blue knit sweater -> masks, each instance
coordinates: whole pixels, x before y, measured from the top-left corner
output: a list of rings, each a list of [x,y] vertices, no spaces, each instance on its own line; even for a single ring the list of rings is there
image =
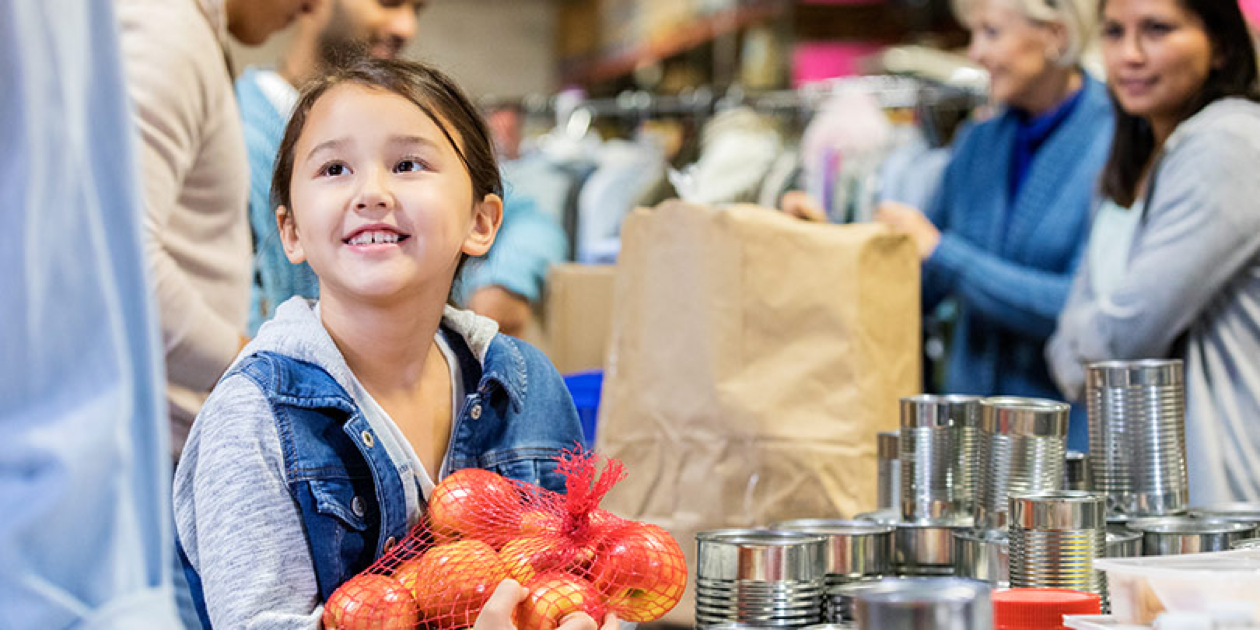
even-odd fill
[[[1096,179],[1107,157],[1113,126],[1112,108],[1104,86],[1087,77],[1078,106],[1035,153],[1023,184],[1013,199],[1009,187],[1018,121],[1017,114],[1008,110],[970,129],[956,149],[936,198],[926,212],[942,233],[940,244],[923,265],[924,308],[931,311],[943,298],[954,296],[960,308],[948,363],[947,390],[952,393],[1031,396],[1062,399],[1048,372],[1043,350],[1068,295],[1072,277],[1087,240],[1090,208],[1097,189]],[[1074,409],[1069,447],[1084,450],[1087,444],[1083,409]]]

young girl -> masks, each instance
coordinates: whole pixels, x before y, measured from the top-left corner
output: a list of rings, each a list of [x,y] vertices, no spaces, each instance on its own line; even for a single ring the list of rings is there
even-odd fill
[[[1102,0],[1102,51],[1117,112],[1111,157],[1102,174],[1102,191],[1106,198],[1095,219],[1089,249],[1046,355],[1064,392],[1079,401],[1085,385],[1084,364],[1110,359],[1179,358],[1184,360],[1187,459],[1191,505],[1260,500],[1260,288],[1260,129],[1260,79],[1253,44],[1237,2],[1218,0]]]
[[[429,67],[403,62],[363,61],[312,84],[299,100],[280,147],[272,190],[283,245],[290,262],[308,262],[319,278],[321,300],[316,304],[295,297],[282,305],[216,387],[195,422],[176,474],[174,499],[181,553],[205,625],[223,628],[318,628],[322,603],[340,585],[390,549],[419,520],[434,481],[465,467],[479,467],[556,491],[564,491],[553,457],[583,436],[574,406],[556,370],[537,349],[497,333],[492,321],[445,306],[452,283],[465,257],[486,254],[502,218],[501,182],[487,130],[475,108],[449,78]],[[510,585],[496,605],[514,604]]]

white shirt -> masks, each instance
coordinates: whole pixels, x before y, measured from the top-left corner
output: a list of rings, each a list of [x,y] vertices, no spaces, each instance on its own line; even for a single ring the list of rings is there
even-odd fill
[[[409,526],[414,526],[424,512],[424,506],[435,485],[432,474],[425,468],[412,446],[396,423],[362,385],[355,375],[351,374],[353,389],[352,396],[358,401],[365,418],[384,447],[390,458],[395,464],[405,492]],[[457,418],[460,411],[459,405],[464,396],[463,378],[458,372],[458,359],[439,329],[435,339],[448,367],[452,388],[452,419]]]

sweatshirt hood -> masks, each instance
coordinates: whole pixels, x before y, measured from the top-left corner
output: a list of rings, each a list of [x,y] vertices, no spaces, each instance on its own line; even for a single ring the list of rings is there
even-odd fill
[[[355,380],[344,358],[321,322],[316,301],[296,296],[279,305],[273,319],[263,324],[257,335],[238,356],[236,362],[257,352],[272,352],[313,364],[325,370],[347,391],[354,391],[353,384]],[[498,324],[492,320],[469,311],[457,309],[447,305],[443,313],[441,328],[446,334],[448,342],[455,342],[451,335],[459,337],[483,365],[491,342],[498,332]]]

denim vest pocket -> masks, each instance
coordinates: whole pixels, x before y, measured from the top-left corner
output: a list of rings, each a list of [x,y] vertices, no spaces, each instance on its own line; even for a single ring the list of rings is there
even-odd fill
[[[376,499],[362,496],[350,479],[312,479],[296,484],[299,503],[304,511],[303,519],[316,572],[316,576],[322,598],[326,600],[338,586],[371,564],[375,547],[375,527],[365,516],[375,511],[375,506],[365,504],[370,500],[374,503]],[[364,502],[359,509],[355,509],[356,502]]]
[[[363,501],[364,499],[357,497],[355,489],[349,480],[320,479],[309,481],[311,491],[315,501],[315,508],[318,513],[335,518],[350,530],[361,532],[367,529],[367,523],[364,515],[356,515],[354,507],[356,499]],[[365,511],[360,507],[359,512]]]

